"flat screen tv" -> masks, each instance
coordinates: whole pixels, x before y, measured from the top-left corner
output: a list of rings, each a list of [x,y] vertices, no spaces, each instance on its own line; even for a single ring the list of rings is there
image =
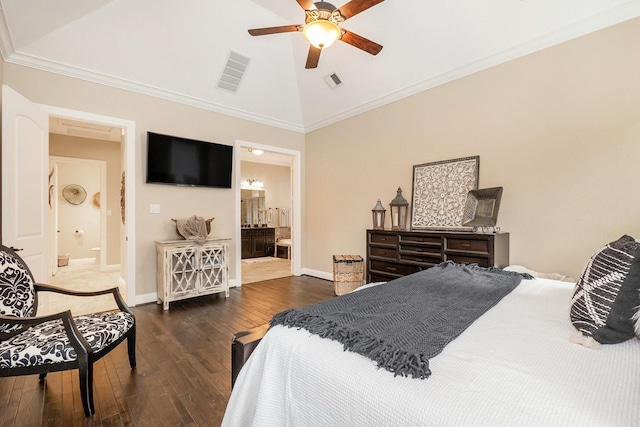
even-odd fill
[[[148,132],[147,161],[147,183],[158,183],[182,186],[195,186],[221,188],[231,188],[233,156],[233,147],[225,145]]]

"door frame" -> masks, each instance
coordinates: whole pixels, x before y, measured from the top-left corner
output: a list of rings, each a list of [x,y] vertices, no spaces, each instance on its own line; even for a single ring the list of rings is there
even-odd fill
[[[123,136],[121,144],[121,153],[123,157],[123,169],[125,173],[125,198],[124,202],[125,210],[125,218],[121,243],[124,251],[121,251],[121,275],[126,283],[126,300],[128,305],[136,306],[136,299],[135,278],[136,274],[135,231],[135,157],[136,127],[134,121],[52,106],[41,104],[36,104],[51,116],[72,120],[89,122],[101,125],[118,127],[123,129]]]
[[[301,172],[301,151],[288,149],[240,140],[235,140],[235,171],[234,175],[235,197],[235,237],[236,247],[235,256],[236,278],[232,285],[240,287],[242,283],[241,246],[241,161],[240,150],[245,148],[260,149],[271,152],[287,155],[292,157],[291,171],[292,181],[292,208],[293,214],[291,219],[292,241],[291,268],[294,276],[301,276],[302,211]]]

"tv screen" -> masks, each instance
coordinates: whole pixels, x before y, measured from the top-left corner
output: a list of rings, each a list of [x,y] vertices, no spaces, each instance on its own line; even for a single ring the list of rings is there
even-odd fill
[[[232,176],[233,150],[232,146],[206,142],[148,132],[147,163],[147,183],[159,183],[183,186],[196,186],[222,188],[231,188]]]

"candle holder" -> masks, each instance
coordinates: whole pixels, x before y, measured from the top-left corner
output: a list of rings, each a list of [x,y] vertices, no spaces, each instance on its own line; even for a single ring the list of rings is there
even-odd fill
[[[395,198],[390,202],[390,206],[392,226],[392,230],[406,230],[407,215],[409,202],[402,196],[402,191],[400,187],[398,187],[397,194]]]
[[[378,199],[377,203],[372,210],[373,230],[384,230],[385,216],[386,210],[381,203],[380,199]]]

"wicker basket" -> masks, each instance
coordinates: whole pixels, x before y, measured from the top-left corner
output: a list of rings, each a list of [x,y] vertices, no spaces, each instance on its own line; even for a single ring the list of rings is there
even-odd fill
[[[333,255],[333,262],[334,291],[336,295],[343,295],[363,285],[364,279],[364,267],[363,258],[358,255]]]

